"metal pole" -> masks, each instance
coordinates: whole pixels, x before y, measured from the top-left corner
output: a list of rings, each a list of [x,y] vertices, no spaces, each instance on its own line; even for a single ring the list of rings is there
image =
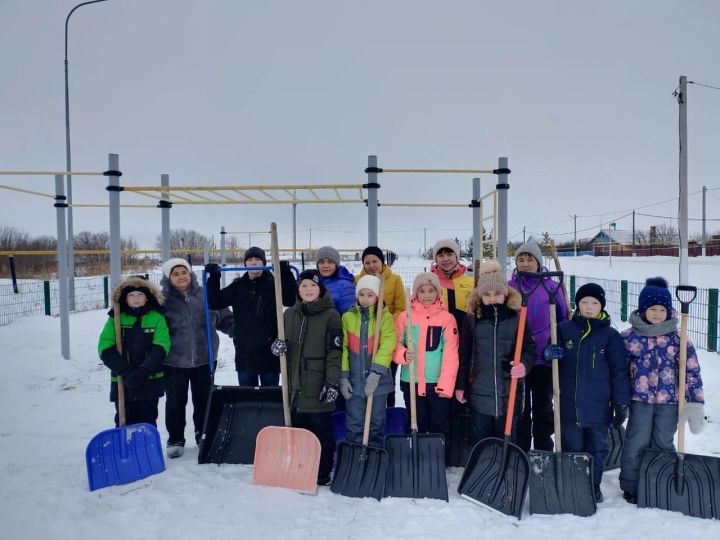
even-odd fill
[[[210,262],[210,243],[205,243],[203,247],[203,264],[206,265]]]
[[[609,255],[609,266],[612,267],[612,241],[611,230],[610,228],[612,224],[608,222],[608,230],[607,228],[608,233],[608,237]]]
[[[510,187],[508,178],[509,174],[508,161],[508,157],[498,157],[498,176],[496,188],[497,192],[498,210],[496,218],[498,231],[497,234],[497,257],[499,261],[503,275],[507,275],[508,265],[507,251],[508,241],[508,191]]]
[[[679,234],[679,285],[688,285],[688,247],[687,243],[688,239],[688,160],[687,137],[687,76],[680,76],[679,93],[677,97],[679,105],[679,204],[678,214]]]
[[[424,228],[423,231],[424,231],[423,248],[423,257],[425,257],[427,253],[427,228]]]
[[[119,178],[121,174],[119,170],[119,156],[116,154],[109,154],[108,158],[109,164],[109,170],[104,174],[108,175],[109,209],[110,253],[110,266],[111,288],[115,287],[121,280],[121,258],[120,213],[120,191]]]
[[[65,94],[65,124],[66,146],[66,171],[71,171],[70,115],[69,108],[69,80],[68,57],[68,37],[69,21],[72,14],[79,8],[85,5],[108,1],[106,0],[93,0],[81,3],[72,8],[66,17],[64,39],[64,72]],[[73,214],[72,203],[72,175],[66,175],[67,189],[67,204],[70,205],[67,210],[67,222],[66,226],[68,243],[67,248],[67,261],[69,272],[69,287],[70,309],[75,311],[75,298],[74,277],[75,273],[74,250]]]
[[[293,251],[292,258],[294,262],[296,260],[297,242],[297,213],[296,215],[297,207],[297,203],[293,202],[293,211],[292,215],[293,227]],[[296,191],[297,190],[293,189],[293,201],[296,201]]]
[[[161,199],[158,205],[161,209],[161,238],[162,260],[164,262],[170,259],[170,209],[172,205],[170,201],[170,195],[169,191],[161,191]],[[161,174],[161,187],[169,187],[169,174]]]
[[[572,217],[574,217],[574,257],[578,257],[577,248],[577,214],[576,214]]]
[[[378,246],[378,189],[380,186],[377,181],[378,172],[377,161],[377,156],[368,155],[368,167],[367,171],[368,179],[366,186],[368,193],[367,205],[368,209],[368,246]]]
[[[16,271],[14,260],[14,255],[10,254],[9,257],[9,266],[14,294],[19,294]]]
[[[632,252],[631,250],[632,256],[636,256],[636,248],[635,241],[636,231],[635,214],[635,210],[633,210],[632,217]]]
[[[69,301],[67,255],[66,218],[65,212],[68,206],[66,197],[64,193],[63,175],[55,175],[55,188],[56,192],[55,201],[57,228],[58,279],[59,289],[59,297],[61,336],[61,354],[66,360],[70,360],[69,329]]]
[[[523,226],[523,243],[526,243],[526,226]]]
[[[221,254],[220,262],[222,267],[226,266],[227,261],[226,246],[226,234],[227,234],[225,226],[221,226],[220,235],[220,250]],[[225,280],[226,272],[221,272],[221,285],[223,289],[225,286]]]
[[[707,241],[706,232],[706,194],[707,190],[706,186],[703,186],[702,193],[702,253],[701,251],[702,256],[706,256],[706,245]]]
[[[482,236],[483,238],[481,215],[481,178],[472,178],[472,187],[473,197],[471,207],[472,205],[473,227],[473,260],[470,268],[474,268],[474,261],[482,261]]]

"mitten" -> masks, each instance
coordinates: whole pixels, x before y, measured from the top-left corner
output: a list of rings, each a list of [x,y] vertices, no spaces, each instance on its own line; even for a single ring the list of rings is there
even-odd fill
[[[545,364],[550,365],[553,359],[559,360],[563,358],[564,354],[564,350],[561,346],[557,345],[547,345],[543,351],[543,359]]]
[[[326,381],[323,386],[320,393],[318,398],[321,403],[326,404],[334,403],[338,396],[338,385],[332,382]]]
[[[214,263],[209,263],[205,265],[204,269],[208,277],[209,278],[213,278],[220,277],[221,273],[221,268],[218,264]]]
[[[144,382],[147,381],[149,373],[146,369],[142,368],[138,368],[131,371],[126,375],[122,377],[123,382],[126,387],[130,389],[135,389],[141,387]]]
[[[628,416],[629,410],[628,405],[616,403],[613,406],[613,410],[612,425],[615,427],[620,427],[624,423]]]
[[[279,356],[287,354],[288,347],[288,343],[287,339],[281,340],[282,339],[277,339],[272,342],[271,347],[271,353],[276,356],[280,357]]]
[[[368,396],[373,395],[377,389],[380,381],[381,376],[378,372],[371,371],[368,375],[366,379],[365,390],[365,395]]]
[[[351,384],[348,378],[339,378],[339,389],[345,400],[350,400],[353,394],[353,389]]]
[[[679,420],[682,422],[687,421],[691,433],[698,434],[703,431],[705,423],[705,417],[704,404],[697,402],[690,402],[685,405],[683,413]]]

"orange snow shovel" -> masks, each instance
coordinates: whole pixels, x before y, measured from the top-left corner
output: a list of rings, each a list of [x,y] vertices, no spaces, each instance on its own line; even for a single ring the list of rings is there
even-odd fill
[[[126,484],[164,471],[165,467],[160,436],[156,427],[145,422],[126,426],[124,383],[121,376],[117,375],[118,399],[118,427],[100,432],[91,439],[86,448],[86,466],[90,491],[113,485]],[[119,354],[123,355],[120,306],[116,301],[113,307],[115,328],[116,348]]]
[[[282,384],[282,392],[285,427],[267,426],[257,434],[252,482],[256,484],[277,487],[283,487],[311,494],[317,493],[317,479],[320,460],[321,446],[317,437],[309,430],[291,427],[287,362],[285,354],[280,354],[280,361]],[[276,225],[273,221],[271,225],[271,245],[273,262],[278,339],[285,340],[283,313],[280,264]]]

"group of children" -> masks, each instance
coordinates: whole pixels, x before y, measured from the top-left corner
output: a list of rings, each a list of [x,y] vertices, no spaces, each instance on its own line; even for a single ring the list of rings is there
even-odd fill
[[[415,363],[419,432],[442,433],[448,441],[452,401],[469,402],[473,418],[472,441],[503,436],[511,379],[528,379],[517,394],[516,420],[527,418],[525,451],[533,434],[536,449],[552,450],[552,391],[549,364],[558,359],[563,451],[585,451],[593,455],[593,479],[596,501],[603,501],[600,485],[606,453],[609,424],[621,425],[629,417],[619,484],[628,502],[636,502],[640,454],[645,447],[671,451],[677,418],[677,367],[679,356],[679,337],[667,283],[660,278],[648,280],[639,297],[638,309],[630,316],[631,327],[621,334],[613,328],[605,307],[605,291],[596,283],[585,284],[575,292],[575,309],[568,321],[565,299],[556,283],[522,283],[528,271],[537,274],[530,279],[545,280],[539,246],[528,243],[516,252],[518,272],[509,283],[495,260],[483,263],[477,270],[476,283],[470,288],[466,272],[459,271],[458,250],[451,240],[436,243],[434,270],[415,276],[408,312],[398,308],[397,290],[388,297],[388,273],[380,250],[371,246],[362,254],[379,260],[378,268],[355,278],[353,303],[348,302],[350,279],[340,272],[339,257],[333,247],[319,249],[318,270],[304,270],[297,280],[295,304],[284,312],[286,342],[274,341],[271,348],[274,355],[287,354],[289,387],[294,425],[313,431],[322,445],[318,484],[329,484],[335,448],[331,415],[339,394],[345,399],[347,442],[362,443],[367,397],[374,396],[371,412],[369,445],[383,447],[386,396],[396,392],[391,364],[400,365],[400,388],[408,405],[411,385],[409,363]],[[117,374],[132,377],[131,364],[151,381],[157,361],[168,349],[159,315],[154,332],[138,330],[143,345],[126,344],[131,351],[145,347],[143,354],[133,353],[125,361],[114,351],[110,325],[102,332],[100,350],[104,362]],[[703,426],[703,393],[698,360],[691,342],[687,344],[687,406],[685,411],[691,430],[698,432]],[[148,328],[147,311],[155,309],[154,303],[141,314],[126,298],[139,288],[136,284],[119,290],[124,327]],[[520,363],[513,364],[522,303],[526,307],[527,321],[521,343]],[[557,299],[557,344],[550,343],[549,294]],[[343,299],[343,315],[335,309],[338,304],[326,283]],[[377,313],[380,291],[384,291],[382,309]],[[379,325],[379,342],[375,344],[375,326]]]

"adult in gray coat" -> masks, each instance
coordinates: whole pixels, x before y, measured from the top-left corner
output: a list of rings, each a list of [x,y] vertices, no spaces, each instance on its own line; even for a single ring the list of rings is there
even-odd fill
[[[186,260],[174,257],[165,262],[162,267],[164,276],[161,283],[166,300],[165,315],[170,334],[171,350],[164,362],[166,385],[166,401],[165,422],[168,433],[167,454],[170,458],[180,457],[184,453],[186,416],[185,409],[188,398],[188,385],[191,389],[193,405],[193,418],[195,439],[197,444],[201,436],[212,379],[209,364],[203,290],[197,283],[196,277]],[[217,357],[219,339],[216,329],[232,337],[234,324],[232,312],[227,309],[210,312],[211,318],[213,357]]]

